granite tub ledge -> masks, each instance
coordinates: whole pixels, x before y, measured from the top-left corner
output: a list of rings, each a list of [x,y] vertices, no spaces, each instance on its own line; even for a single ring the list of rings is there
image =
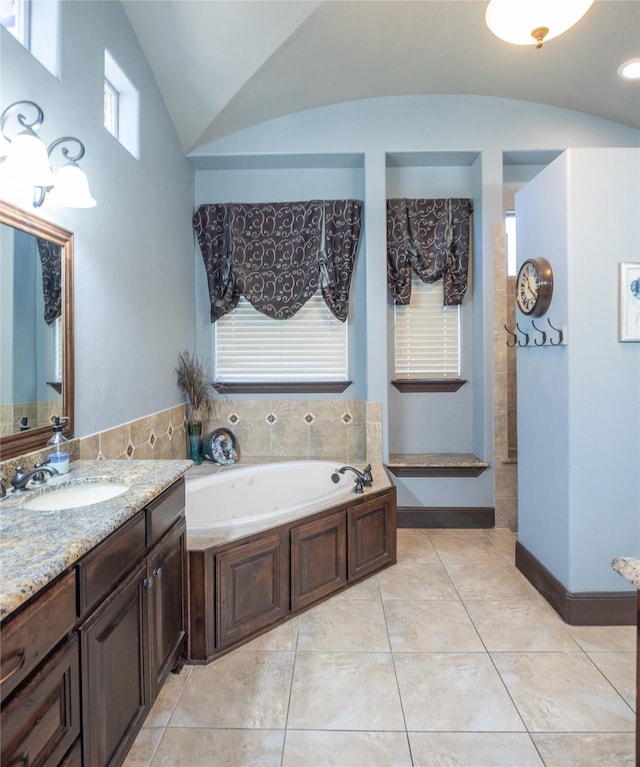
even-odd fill
[[[640,589],[640,560],[627,557],[618,557],[612,561],[612,569],[624,577],[628,581],[638,589]]]
[[[10,494],[0,502],[0,558],[2,573],[0,584],[0,620],[4,619],[71,566],[145,506],[165,489],[183,476],[193,464],[188,460],[82,460],[72,463],[68,474],[51,478],[44,487]],[[89,483],[96,480],[126,484],[130,489],[117,497],[95,504],[57,511],[36,511],[25,508],[24,504],[37,496],[65,486]]]

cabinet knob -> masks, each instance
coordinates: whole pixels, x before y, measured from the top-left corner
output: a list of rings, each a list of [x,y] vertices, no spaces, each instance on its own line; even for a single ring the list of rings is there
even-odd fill
[[[159,567],[152,571],[152,576],[157,579],[159,579],[161,576],[161,568]]]
[[[150,589],[153,587],[154,579],[152,575],[151,577],[147,578],[145,578],[143,582],[144,586],[148,589]]]

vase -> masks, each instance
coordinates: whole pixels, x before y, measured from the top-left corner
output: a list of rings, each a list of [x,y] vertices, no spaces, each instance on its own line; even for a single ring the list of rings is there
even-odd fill
[[[188,445],[188,458],[192,460],[197,465],[202,464],[201,444],[202,424],[202,420],[189,420],[187,423]]]

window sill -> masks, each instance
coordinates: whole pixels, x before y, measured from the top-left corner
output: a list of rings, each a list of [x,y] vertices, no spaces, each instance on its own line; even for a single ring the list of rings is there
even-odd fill
[[[351,385],[353,381],[332,381],[286,382],[217,382],[213,384],[213,388],[220,393],[242,394],[247,393],[284,393],[288,394],[303,393],[342,393]]]
[[[395,379],[390,382],[394,386],[402,393],[423,392],[454,392],[461,388],[467,381],[464,379]]]
[[[472,453],[431,453],[423,454],[399,453],[390,455],[386,466],[395,476],[402,477],[477,477],[489,466],[488,462],[483,461]]]

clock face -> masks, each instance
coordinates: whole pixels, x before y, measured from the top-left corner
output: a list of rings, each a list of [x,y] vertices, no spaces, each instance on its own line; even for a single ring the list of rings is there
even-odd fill
[[[527,259],[520,268],[516,281],[516,301],[519,309],[526,315],[537,317],[545,313],[550,305],[553,288],[553,279],[551,266],[545,258]]]

